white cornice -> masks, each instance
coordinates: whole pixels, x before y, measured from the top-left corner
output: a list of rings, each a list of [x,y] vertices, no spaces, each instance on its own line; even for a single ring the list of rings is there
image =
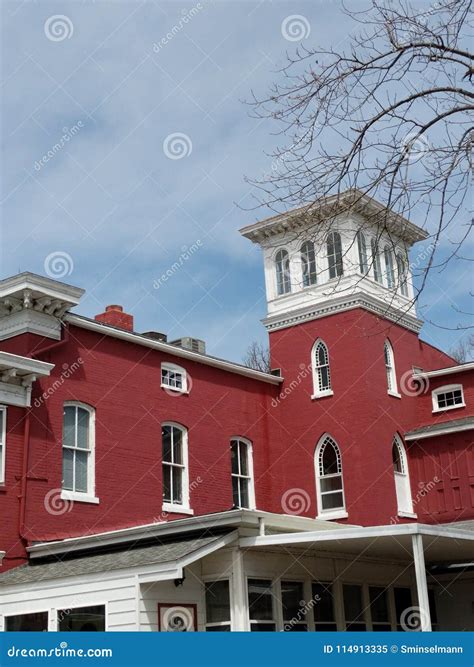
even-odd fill
[[[152,339],[134,332],[130,332],[103,324],[74,314],[66,314],[65,320],[75,326],[106,335],[128,342],[144,346],[176,357],[190,360],[197,363],[214,367],[226,371],[237,374],[274,385],[278,385],[283,382],[283,378],[251,369],[244,366],[210,356],[193,352],[173,345]]]
[[[433,378],[453,374],[474,370],[474,362],[469,362],[463,364],[430,371],[424,371],[418,372],[414,371],[413,376],[414,379],[421,378]]]
[[[351,189],[345,192],[324,198],[281,214],[275,215],[253,224],[244,227],[239,230],[242,235],[255,243],[260,243],[265,239],[274,235],[293,230],[307,223],[310,216],[315,221],[343,213],[355,212],[364,215],[373,217],[375,225],[378,217],[382,217],[383,225],[411,244],[427,238],[428,234],[422,229],[394,211],[387,210],[384,205],[358,190]]]
[[[50,364],[45,362],[4,352],[0,352],[0,404],[11,405],[22,407],[29,407],[31,404],[31,391],[33,383],[40,377],[48,377],[55,364]]]
[[[263,322],[268,331],[277,330],[337,313],[358,308],[362,308],[417,333],[419,332],[423,324],[419,319],[392,307],[365,293],[357,293],[329,299],[316,305],[306,307],[283,314],[276,315],[265,318]]]

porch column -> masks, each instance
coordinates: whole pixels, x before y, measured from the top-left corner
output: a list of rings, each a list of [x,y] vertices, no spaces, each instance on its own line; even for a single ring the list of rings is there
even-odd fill
[[[425,564],[422,535],[420,534],[414,534],[412,537],[412,545],[414,560],[418,600],[421,628],[422,631],[432,631],[427,582]]]
[[[245,631],[249,630],[248,615],[248,604],[242,551],[238,547],[232,551],[232,606],[232,631]]]

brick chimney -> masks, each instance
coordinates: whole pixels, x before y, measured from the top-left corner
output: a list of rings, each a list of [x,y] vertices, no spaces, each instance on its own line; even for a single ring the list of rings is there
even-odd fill
[[[95,316],[95,320],[128,331],[133,331],[133,316],[124,312],[123,311],[123,307],[119,305],[108,305],[104,312]]]

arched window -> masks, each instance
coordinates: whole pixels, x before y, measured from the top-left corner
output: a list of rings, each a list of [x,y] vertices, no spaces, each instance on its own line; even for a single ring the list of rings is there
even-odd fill
[[[359,270],[362,275],[366,275],[368,271],[367,245],[365,236],[360,229],[357,233],[357,239],[359,262]]]
[[[329,278],[332,279],[343,275],[343,267],[341,235],[337,232],[330,232],[327,238],[327,253]]]
[[[253,474],[252,446],[249,440],[239,437],[231,439],[231,467],[233,498],[234,507],[242,508],[255,509]]]
[[[284,249],[280,249],[275,256],[275,261],[277,285],[277,294],[282,295],[291,292],[290,265],[288,252]]]
[[[341,511],[345,515],[345,505],[341,456],[339,448],[334,439],[326,433],[319,442],[316,448],[315,458],[319,516],[327,514],[336,514],[342,517]]]
[[[95,492],[95,411],[91,406],[78,402],[68,402],[64,404],[63,419],[62,450],[62,481],[63,497],[80,500],[86,497],[93,497]]]
[[[393,349],[389,340],[386,340],[384,344],[384,359],[386,371],[387,385],[387,389],[388,393],[393,394],[398,396],[397,382],[396,377],[395,369],[394,356]]]
[[[328,349],[324,341],[318,339],[313,346],[312,355],[313,379],[313,389],[314,393],[313,397],[317,397],[327,395],[332,395],[329,359]]]
[[[395,485],[398,513],[402,515],[413,515],[413,507],[409,475],[407,458],[405,449],[400,437],[396,433],[392,443],[392,457],[395,481]]]
[[[374,280],[382,284],[382,276],[381,267],[380,256],[376,240],[373,237],[371,240],[371,254],[373,270]]]
[[[384,254],[386,270],[387,287],[391,289],[395,288],[395,276],[393,259],[393,255],[392,251],[389,246],[385,246],[384,250]]]
[[[399,283],[400,291],[403,296],[408,296],[407,275],[405,261],[399,252],[397,255],[397,261],[398,279]]]
[[[187,429],[177,423],[169,422],[162,424],[162,464],[163,486],[163,510],[176,511],[189,510],[189,486]]]
[[[303,282],[303,287],[308,287],[317,283],[317,276],[314,243],[310,241],[307,241],[301,245],[301,259]]]

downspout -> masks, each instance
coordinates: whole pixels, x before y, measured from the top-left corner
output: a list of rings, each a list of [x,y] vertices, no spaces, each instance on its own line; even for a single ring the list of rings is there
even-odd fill
[[[30,416],[32,408],[27,408],[25,422],[22,463],[21,480],[21,487],[19,499],[20,503],[18,530],[20,538],[25,542],[28,542],[28,538],[24,534],[26,514],[27,488],[27,480],[30,443]],[[31,353],[31,357],[35,357],[56,349],[69,341],[69,328],[67,324],[64,324],[64,336],[59,340],[40,349]]]
[[[21,539],[27,542],[27,539],[24,534],[24,530],[26,510],[26,499],[27,477],[27,473],[29,454],[30,432],[30,418],[31,408],[29,408],[26,413],[24,433],[23,450],[22,465],[20,498],[19,520],[18,531]]]

